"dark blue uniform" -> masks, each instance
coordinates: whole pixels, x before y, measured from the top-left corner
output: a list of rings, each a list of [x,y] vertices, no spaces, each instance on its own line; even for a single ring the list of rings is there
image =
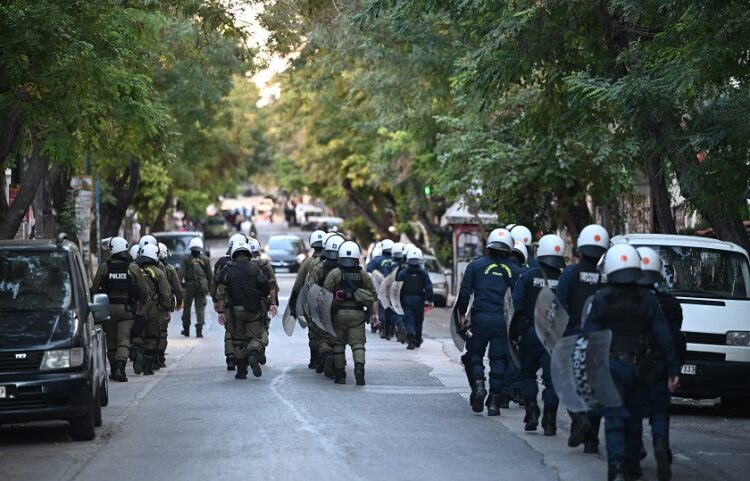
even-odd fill
[[[523,404],[523,399],[521,383],[520,370],[518,366],[513,361],[509,355],[508,355],[505,362],[506,368],[506,381],[504,389],[504,393],[506,400],[511,399],[520,404]],[[518,260],[511,258],[518,264],[521,275],[531,268],[528,264],[521,264]],[[538,267],[538,263],[536,260],[532,259],[536,264]]]
[[[490,392],[494,394],[502,394],[505,380],[505,366],[508,354],[508,346],[504,308],[504,296],[507,289],[513,287],[521,272],[519,265],[508,258],[497,256],[486,256],[473,261],[467,266],[460,289],[457,305],[461,313],[466,311],[472,293],[474,297],[471,312],[472,337],[468,339],[466,346],[473,379],[484,380],[484,357],[489,345],[490,375]]]
[[[409,265],[397,274],[396,280],[404,283],[401,290],[401,302],[403,307],[408,340],[415,342],[418,348],[422,341],[422,331],[424,319],[424,306],[426,302],[431,303],[433,299],[433,287],[428,272],[419,265]]]
[[[663,354],[669,376],[678,376],[679,370],[671,334],[668,324],[653,292],[634,284],[609,286],[597,291],[583,332],[591,332],[604,329],[612,329],[613,337],[610,356],[610,371],[623,403],[620,407],[605,409],[605,428],[609,469],[622,469],[626,464],[637,464],[640,460],[642,420],[645,411],[643,382],[638,372],[648,347],[645,340],[650,335]]]

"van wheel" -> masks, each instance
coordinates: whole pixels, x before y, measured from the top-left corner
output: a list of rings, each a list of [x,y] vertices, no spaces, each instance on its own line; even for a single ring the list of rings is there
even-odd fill
[[[95,427],[100,427],[102,424],[102,414],[101,393],[101,389],[99,386],[95,391],[95,396],[92,403],[92,406],[94,414],[94,421]]]
[[[100,394],[101,404],[102,408],[107,406],[109,401],[108,392],[108,381],[107,376],[104,376],[104,379],[102,384],[100,388]]]
[[[78,441],[89,441],[95,439],[95,416],[93,402],[94,400],[92,399],[87,413],[80,417],[70,420],[70,435],[73,440]]]
[[[750,398],[743,397],[737,396],[721,396],[721,406],[727,408],[733,409],[737,411],[740,416],[745,417],[750,416]]]

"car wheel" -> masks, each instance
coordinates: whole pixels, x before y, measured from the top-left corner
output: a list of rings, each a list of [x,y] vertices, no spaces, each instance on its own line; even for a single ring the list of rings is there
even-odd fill
[[[100,388],[100,394],[101,404],[102,408],[107,406],[109,401],[108,392],[108,378],[105,374],[103,382]]]
[[[435,307],[439,307],[443,308],[447,306],[447,301],[444,297],[440,296],[436,296],[434,301]]]
[[[83,416],[70,420],[70,435],[73,440],[78,441],[89,441],[95,439],[95,413],[94,398],[92,398],[89,405],[89,408]]]
[[[740,416],[745,417],[750,416],[750,398],[746,397],[736,396],[721,396],[721,406],[727,408],[736,410]]]

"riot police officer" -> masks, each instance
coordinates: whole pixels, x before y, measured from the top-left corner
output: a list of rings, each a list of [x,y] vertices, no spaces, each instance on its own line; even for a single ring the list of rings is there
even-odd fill
[[[289,301],[290,312],[293,317],[299,317],[304,314],[296,312],[296,305],[298,297],[307,279],[308,274],[321,262],[321,255],[323,251],[323,243],[326,233],[321,230],[316,230],[310,235],[309,242],[310,246],[313,250],[313,254],[303,262],[297,274],[292,290]],[[309,369],[316,369],[318,364],[319,357],[318,346],[318,337],[317,327],[308,322],[308,337],[310,354]]]
[[[355,242],[345,241],[340,246],[338,252],[338,266],[328,273],[324,282],[324,288],[335,295],[332,310],[332,319],[336,334],[333,357],[336,384],[346,384],[345,357],[345,351],[347,344],[351,347],[354,364],[355,383],[359,386],[365,385],[365,345],[366,341],[365,324],[368,318],[371,307],[376,298],[375,290],[370,276],[362,270],[359,264],[360,248]]]
[[[433,287],[428,273],[422,266],[423,254],[419,248],[412,246],[408,251],[406,257],[407,267],[397,274],[396,280],[403,282],[401,290],[401,303],[404,310],[407,333],[407,349],[412,350],[422,345],[422,333],[424,318],[424,309],[425,305],[433,306]]]
[[[527,252],[525,264],[529,267],[538,267],[538,263],[536,259],[531,256],[531,250],[533,238],[531,231],[526,226],[520,225],[512,225],[507,229],[511,232],[514,242],[521,242],[525,247]]]
[[[183,302],[183,294],[178,272],[175,267],[167,262],[169,255],[169,250],[165,244],[159,242],[159,265],[166,275],[172,291],[172,312],[181,310]],[[166,363],[165,356],[168,345],[168,325],[171,319],[171,315],[163,318],[160,324],[160,332],[155,365],[162,367],[166,367]]]
[[[259,377],[263,374],[259,360],[263,347],[262,339],[264,330],[263,311],[265,307],[263,300],[269,296],[269,279],[259,264],[252,261],[250,244],[240,240],[233,244],[231,256],[232,260],[223,267],[218,277],[217,294],[220,324],[224,325],[230,330],[237,372],[235,379],[247,379],[248,367],[252,368],[253,376]]]
[[[108,240],[107,245],[112,258],[99,266],[93,281],[92,291],[104,293],[108,296],[110,304],[110,319],[104,323],[103,328],[106,334],[107,346],[107,355],[110,365],[110,379],[120,382],[128,382],[125,370],[131,347],[130,332],[133,326],[139,303],[144,306],[147,300],[146,293],[146,286],[142,285],[142,277],[137,277],[136,266],[131,267],[127,241],[121,237],[114,237]]]
[[[524,405],[520,376],[520,369],[510,357],[506,356],[505,360],[506,370],[506,376],[503,396],[501,400],[501,408],[508,409],[510,400],[512,400],[520,406]],[[528,251],[525,243],[514,238],[513,247],[511,253],[511,260],[517,262],[519,266],[521,275],[530,268],[527,263],[528,259]]]
[[[612,332],[609,365],[613,380],[622,401],[622,406],[605,409],[605,429],[608,464],[608,477],[610,481],[623,481],[627,480],[626,463],[637,467],[641,454],[641,437],[643,409],[643,391],[641,377],[649,348],[646,340],[650,335],[666,359],[669,391],[674,391],[679,385],[679,369],[669,327],[654,293],[636,282],[642,277],[640,256],[634,247],[623,244],[619,244],[610,248],[605,255],[605,271],[609,285],[595,294],[584,328],[585,333],[609,328]]]
[[[406,335],[405,316],[397,313],[391,309],[391,321],[390,333],[387,332],[386,339],[390,340],[391,336],[395,336],[397,340],[403,344],[406,344]],[[405,256],[408,246],[400,242],[395,242],[392,248],[392,256],[393,262],[389,274],[394,271],[396,272],[396,276],[406,267]]]
[[[537,297],[544,286],[556,290],[561,270],[565,265],[565,243],[558,235],[550,234],[541,238],[538,245],[537,256],[539,266],[526,271],[520,278],[513,293],[513,301],[516,313],[511,331],[515,335],[520,334],[519,352],[521,363],[521,384],[526,412],[524,422],[526,431],[535,431],[538,426],[540,410],[537,404],[538,385],[537,380],[537,371],[541,368],[545,388],[542,394],[544,405],[542,420],[544,435],[556,435],[556,419],[559,402],[552,383],[550,365],[550,354],[538,338],[534,322],[534,314]]]
[[[189,243],[190,256],[185,257],[182,261],[180,271],[181,280],[184,286],[184,308],[182,316],[182,322],[183,326],[182,335],[186,337],[190,337],[191,311],[193,303],[195,304],[196,320],[196,337],[203,337],[202,331],[205,321],[206,296],[209,292],[209,281],[212,277],[210,261],[203,253],[203,241],[195,236]]]
[[[339,233],[334,232],[327,234],[324,243],[324,249],[321,255],[323,259],[313,270],[309,276],[309,283],[323,287],[326,279],[329,273],[338,266],[338,258],[339,248],[344,241],[344,239]],[[323,373],[328,378],[333,379],[335,374],[334,360],[332,356],[335,337],[316,326],[318,333],[318,351],[320,356],[316,372]]]
[[[158,245],[154,243],[145,243],[139,252],[139,256],[134,262],[141,270],[148,280],[149,300],[145,306],[143,327],[135,330],[132,341],[136,354],[133,366],[135,374],[153,375],[155,370],[159,370],[159,365],[155,362],[159,337],[160,326],[165,317],[169,317],[172,306],[172,290],[165,274],[158,265]]]
[[[248,238],[248,244],[250,249],[252,260],[258,264],[268,279],[269,293],[262,301],[263,306],[261,310],[263,325],[262,347],[259,356],[259,361],[261,365],[266,365],[266,357],[265,352],[269,342],[269,334],[270,320],[278,314],[278,283],[273,269],[268,260],[261,257],[261,244],[256,238]]]
[[[385,278],[391,271],[394,261],[392,257],[392,250],[395,243],[389,239],[384,239],[381,243],[381,255],[372,257],[374,258],[366,265],[366,272],[371,273],[378,270]],[[378,317],[380,325],[380,337],[383,339],[389,339],[390,332],[393,324],[392,317],[392,310],[384,308],[381,303],[378,303]]]
[[[581,332],[581,320],[586,302],[600,289],[606,285],[606,277],[599,272],[598,263],[609,246],[609,233],[600,225],[592,224],[582,230],[577,240],[577,250],[579,257],[579,262],[565,268],[559,280],[556,296],[569,315],[569,319],[566,336]],[[570,413],[572,424],[568,444],[572,448],[584,443],[584,453],[598,454],[598,435],[601,418],[590,413]]]
[[[509,259],[514,239],[507,229],[496,229],[489,234],[486,245],[488,254],[469,263],[465,271],[456,303],[456,308],[462,317],[460,322],[465,326],[467,322],[463,315],[468,308],[470,296],[474,295],[471,313],[472,336],[467,340],[467,360],[471,368],[466,374],[473,383],[471,400],[473,411],[479,413],[483,411],[486,396],[484,358],[489,346],[490,374],[490,398],[488,414],[498,416],[504,387],[505,365],[508,349],[504,311],[504,298],[506,290],[514,286],[520,273],[520,267]]]
[[[218,284],[218,277],[221,271],[231,260],[231,250],[235,243],[240,241],[247,242],[247,237],[241,233],[233,234],[229,239],[226,254],[218,259],[214,266],[210,284],[209,290],[214,306],[214,310],[218,313],[218,300],[216,296],[216,292]],[[225,325],[224,348],[226,366],[228,371],[234,371],[236,368],[232,340],[229,329]]]

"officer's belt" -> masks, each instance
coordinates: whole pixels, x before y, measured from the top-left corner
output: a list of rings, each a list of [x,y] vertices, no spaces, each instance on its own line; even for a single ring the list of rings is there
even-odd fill
[[[342,310],[362,311],[364,311],[364,307],[362,306],[350,306],[342,305],[337,307],[339,308],[337,309]]]

